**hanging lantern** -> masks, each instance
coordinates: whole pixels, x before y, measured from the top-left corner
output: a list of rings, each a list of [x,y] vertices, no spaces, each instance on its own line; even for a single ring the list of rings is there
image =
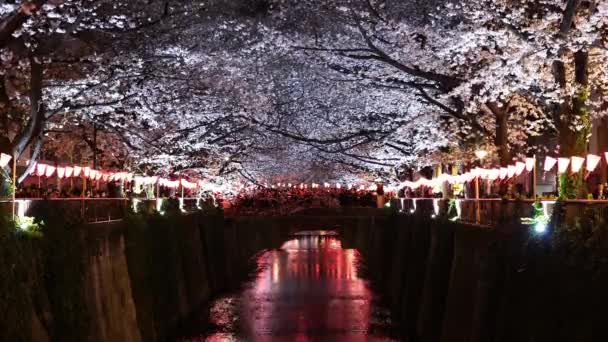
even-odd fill
[[[586,170],[590,172],[593,172],[601,160],[601,157],[596,155],[590,154],[587,155],[586,164]]]
[[[507,174],[507,178],[512,178],[515,174],[516,170],[516,166],[514,165],[508,165],[507,170],[508,170]]]
[[[98,181],[102,178],[103,175],[101,171],[96,171],[95,176],[95,180]]]
[[[526,164],[522,162],[516,162],[515,169],[515,175],[517,176],[521,175],[526,167]]]
[[[74,168],[72,167],[67,166],[66,168],[65,166],[65,177],[68,178],[72,177],[73,171],[74,173]]]
[[[576,172],[580,171],[584,162],[585,162],[585,158],[573,156],[572,158],[571,156],[571,171],[575,173]]]
[[[56,167],[49,165],[46,166],[45,175],[47,177],[49,177],[53,175],[56,169]]]
[[[4,153],[0,153],[0,167],[4,168],[4,167],[8,165],[8,164],[12,158],[13,157],[9,155]]]
[[[502,167],[499,170],[499,178],[504,180],[505,179],[507,178],[508,174],[508,168]]]
[[[57,170],[57,175],[59,179],[63,179],[65,175],[65,167],[57,167],[56,172]]]
[[[557,162],[558,164],[558,173],[561,174],[565,173],[566,172],[570,162],[570,159],[568,158],[558,158]]]
[[[91,173],[91,171],[90,167],[84,167],[83,172],[85,178],[89,178]]]
[[[544,171],[547,172],[551,170],[555,165],[557,163],[557,159],[547,156],[545,159],[544,167]]]
[[[494,181],[498,179],[500,175],[500,170],[498,169],[490,169],[488,173],[488,179],[492,181]]]
[[[534,158],[526,158],[525,161],[525,165],[526,171],[531,172],[534,168],[536,161],[536,159]]]
[[[82,167],[78,166],[74,166],[73,176],[75,177],[79,177],[81,173],[82,169]]]
[[[45,176],[46,168],[47,166],[44,164],[38,163],[36,166],[36,170],[37,176]]]

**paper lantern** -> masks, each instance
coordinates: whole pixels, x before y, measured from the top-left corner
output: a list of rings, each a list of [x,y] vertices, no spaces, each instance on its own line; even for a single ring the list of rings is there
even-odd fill
[[[521,175],[526,167],[526,164],[522,162],[516,162],[515,169],[515,175],[517,176]]]
[[[531,172],[534,168],[536,161],[536,159],[534,158],[526,158],[525,161],[525,167],[528,172]]]
[[[500,174],[500,170],[498,169],[490,169],[492,170],[488,170],[488,179],[492,181],[494,181],[499,178]]]
[[[12,158],[13,157],[9,155],[4,153],[0,153],[0,167],[4,168],[4,167],[8,165],[8,164]]]
[[[551,170],[555,165],[557,163],[557,159],[547,156],[545,159],[544,167],[544,171],[547,172]]]
[[[570,159],[568,158],[558,158],[557,162],[558,164],[558,173],[561,174],[566,172],[570,162]]]
[[[56,167],[49,165],[46,166],[45,175],[47,177],[49,177],[53,175],[56,169]]]
[[[585,158],[573,156],[572,158],[571,156],[571,171],[573,172],[577,172],[581,169],[584,162],[585,162]]]
[[[502,167],[499,170],[499,178],[502,179],[506,179],[508,175],[508,168]]]
[[[507,170],[507,178],[512,178],[515,174],[516,170],[516,166],[514,165],[508,165]]]
[[[191,189],[195,188],[196,187],[196,183],[193,183],[188,181],[184,179],[181,179],[181,184],[184,188]]]
[[[36,171],[38,176],[44,176],[46,171],[46,165],[44,164],[38,163],[36,166]]]
[[[65,175],[65,168],[63,167],[57,167],[56,172],[57,170],[57,175],[59,179],[63,179]]]
[[[79,177],[81,173],[82,169],[82,167],[78,166],[74,166],[74,170],[73,175],[75,177]]]
[[[601,160],[601,157],[596,155],[590,154],[587,155],[586,164],[586,170],[590,172],[593,172]]]
[[[69,166],[65,168],[65,177],[68,178],[72,177],[73,171],[74,173],[74,168]]]

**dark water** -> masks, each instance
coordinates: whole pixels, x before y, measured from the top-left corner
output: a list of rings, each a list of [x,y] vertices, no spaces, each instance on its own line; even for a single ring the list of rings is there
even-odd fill
[[[298,235],[283,244],[280,250],[263,251],[257,258],[258,271],[254,278],[244,286],[240,292],[215,299],[210,309],[210,327],[193,337],[183,338],[179,341],[397,341],[389,336],[390,322],[389,312],[378,306],[377,300],[367,281],[358,276],[359,253],[353,249],[343,249],[338,238],[325,232],[307,232]]]

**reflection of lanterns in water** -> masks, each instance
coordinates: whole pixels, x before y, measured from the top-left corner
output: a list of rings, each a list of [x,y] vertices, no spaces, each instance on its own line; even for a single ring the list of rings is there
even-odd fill
[[[277,255],[274,255],[273,259],[272,268],[272,282],[274,283],[278,283],[280,274],[279,273],[279,259]]]

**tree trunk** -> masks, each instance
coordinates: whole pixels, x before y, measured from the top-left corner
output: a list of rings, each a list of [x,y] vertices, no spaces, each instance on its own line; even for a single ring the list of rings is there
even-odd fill
[[[586,103],[588,96],[588,51],[580,50],[574,54],[575,79],[576,85],[579,88],[577,93],[571,100],[567,99],[560,105],[558,116],[559,120],[557,127],[559,128],[559,133],[560,155],[567,158],[574,156],[586,156],[588,148],[588,140],[591,127],[590,115]],[[559,191],[560,197],[565,198],[585,198],[587,193],[583,170],[575,174],[564,174],[560,176]],[[565,68],[562,62],[561,67],[557,68],[556,79],[560,85],[565,74]]]
[[[26,150],[37,138],[42,136],[44,132],[44,128],[46,120],[44,107],[42,103],[42,84],[44,67],[40,59],[35,56],[31,55],[29,59],[30,61],[30,92],[29,96],[30,102],[29,118],[27,123],[24,128],[20,131],[10,143],[9,154],[18,160]],[[6,167],[2,173],[4,180],[3,187],[6,191],[6,184],[12,184],[12,169]],[[24,179],[23,174],[17,178]]]
[[[498,150],[498,154],[500,161],[501,166],[507,166],[511,161],[511,157],[510,150],[508,144],[508,121],[509,117],[507,109],[507,106],[500,107],[496,102],[492,102],[487,104],[487,106],[495,117],[495,137],[494,141],[495,145]]]
[[[92,148],[93,152],[93,169],[97,169],[97,132],[98,134],[97,125],[95,124],[93,124],[93,144]]]

